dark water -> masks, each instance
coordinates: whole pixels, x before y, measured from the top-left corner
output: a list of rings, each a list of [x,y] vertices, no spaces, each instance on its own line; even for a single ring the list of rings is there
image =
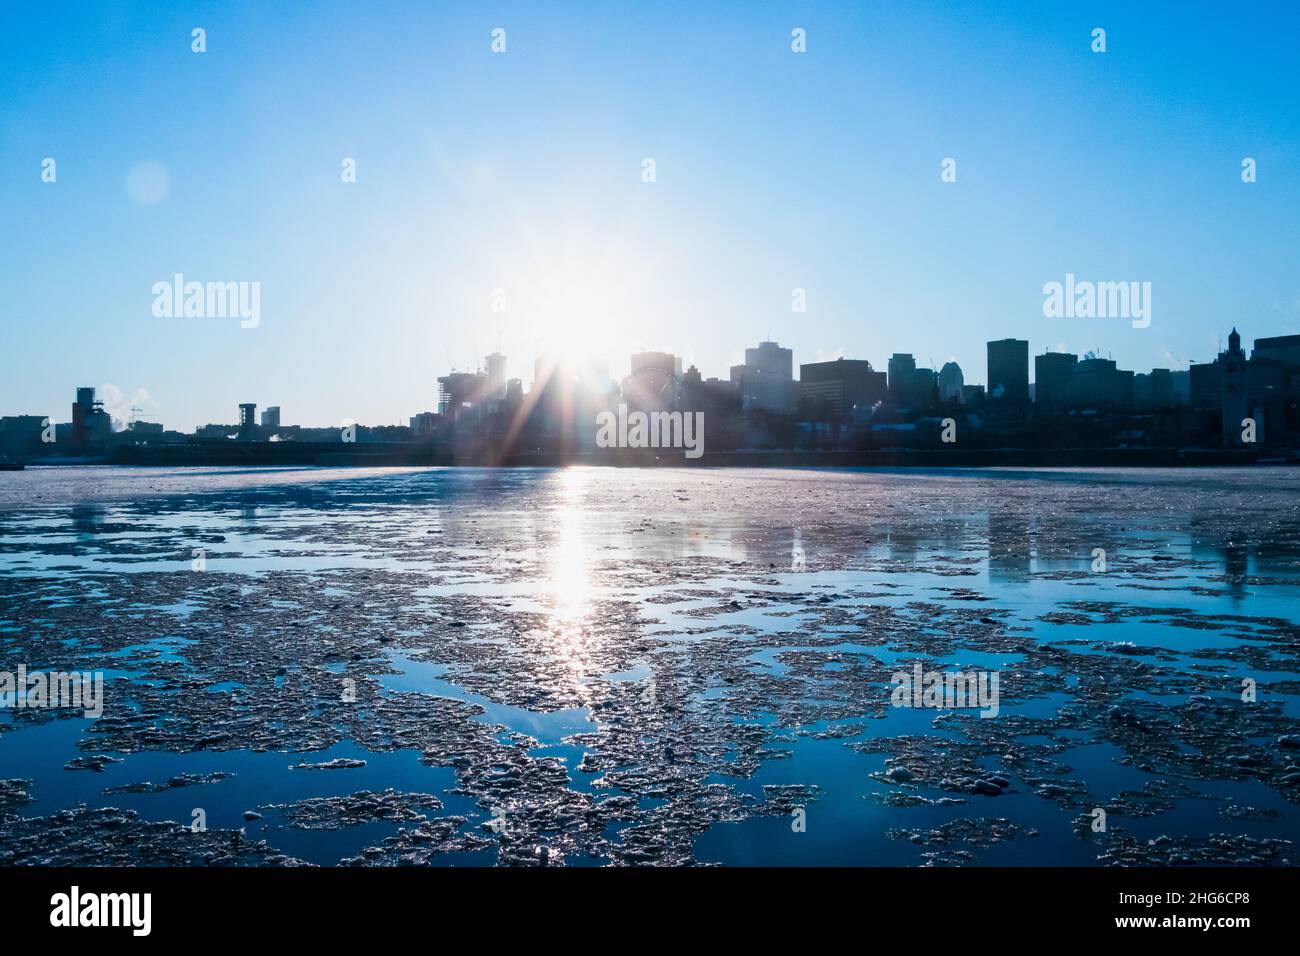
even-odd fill
[[[701,470],[174,470],[67,468],[0,474],[0,669],[101,670],[107,682],[103,722],[59,710],[0,710],[0,779],[30,780],[26,800],[0,801],[0,835],[51,833],[56,811],[110,806],[186,828],[200,809],[211,831],[237,831],[295,859],[326,865],[364,854],[374,863],[990,864],[1295,863],[1299,834],[1300,692],[1300,474],[1286,470],[929,471]],[[926,672],[998,675],[999,711],[893,706],[891,676],[920,662]],[[229,777],[146,792],[105,794],[106,789],[221,771]],[[384,840],[441,820],[440,838],[416,848]],[[92,830],[66,853],[93,863],[109,836]],[[76,756],[118,757],[99,771],[64,768]],[[338,758],[366,762],[350,769],[289,769]],[[384,801],[338,802],[351,794],[392,790]],[[410,802],[412,793],[437,796],[435,807]]]

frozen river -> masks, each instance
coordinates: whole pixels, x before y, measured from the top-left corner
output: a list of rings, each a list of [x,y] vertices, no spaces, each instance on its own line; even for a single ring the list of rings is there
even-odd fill
[[[1059,865],[1298,862],[1300,789],[1300,470],[1258,470],[260,469],[36,468],[0,475],[0,674],[79,672],[103,677],[103,713],[0,702],[0,863],[606,864],[611,863]],[[922,693],[955,683],[996,693],[975,701]]]

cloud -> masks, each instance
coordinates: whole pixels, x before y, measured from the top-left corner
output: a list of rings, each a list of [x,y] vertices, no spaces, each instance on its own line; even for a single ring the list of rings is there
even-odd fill
[[[144,387],[138,387],[129,395],[113,383],[106,383],[98,387],[97,396],[102,403],[105,411],[110,415],[115,429],[120,430],[125,428],[130,419],[133,408],[138,408],[143,413],[154,412],[162,406]]]

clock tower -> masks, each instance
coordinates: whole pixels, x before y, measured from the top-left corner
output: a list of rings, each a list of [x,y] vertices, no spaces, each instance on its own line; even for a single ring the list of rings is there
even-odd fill
[[[1246,356],[1241,347],[1241,337],[1234,327],[1229,337],[1229,348],[1219,356],[1222,373],[1222,434],[1225,447],[1239,447],[1243,445],[1242,439],[1243,421],[1247,416],[1247,373]]]

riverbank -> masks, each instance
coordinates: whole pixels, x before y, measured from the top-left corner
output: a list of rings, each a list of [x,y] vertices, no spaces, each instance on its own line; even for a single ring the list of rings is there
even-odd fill
[[[663,449],[604,449],[572,453],[530,452],[502,456],[460,455],[441,449],[394,443],[364,443],[350,446],[336,443],[262,442],[205,443],[125,447],[99,457],[49,457],[27,460],[30,465],[94,464],[163,467],[189,466],[262,467],[313,465],[331,467],[451,466],[480,467],[552,467],[579,465],[620,467],[759,468],[808,467],[1149,467],[1153,468],[1300,464],[1300,453],[1271,450],[1172,448],[1115,449],[994,449],[990,448],[892,449],[850,451],[770,450],[709,452],[697,459],[688,459],[679,451]]]

